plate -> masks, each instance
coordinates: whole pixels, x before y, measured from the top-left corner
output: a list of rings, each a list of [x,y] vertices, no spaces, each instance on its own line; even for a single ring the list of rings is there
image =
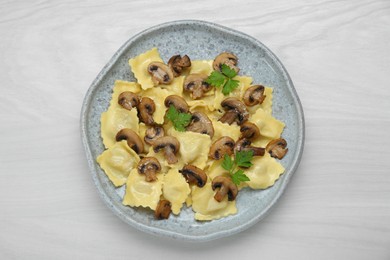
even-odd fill
[[[98,75],[86,93],[81,112],[81,133],[87,159],[92,177],[99,193],[104,202],[118,217],[131,226],[147,233],[189,241],[205,241],[232,235],[247,229],[265,217],[281,196],[299,163],[303,149],[304,139],[304,120],[302,108],[299,99],[292,82],[285,68],[276,56],[261,42],[245,34],[223,26],[203,21],[191,20],[184,20],[161,24],[148,29],[132,37],[117,51],[109,62]],[[255,83],[260,83],[274,88],[273,109],[273,116],[284,122],[286,126],[282,135],[287,140],[289,151],[281,161],[286,170],[274,186],[264,190],[258,190],[242,189],[237,199],[238,214],[207,222],[201,222],[194,220],[194,214],[191,209],[185,207],[178,216],[171,215],[168,220],[155,220],[153,214],[147,210],[125,206],[121,202],[124,188],[116,189],[111,183],[99,166],[96,161],[97,156],[102,153],[104,149],[100,135],[100,116],[108,107],[113,85],[115,80],[136,81],[128,66],[128,60],[148,50],[156,46],[165,62],[176,53],[187,54],[194,60],[199,59],[211,59],[223,51],[230,51],[239,57],[240,74],[252,76]]]

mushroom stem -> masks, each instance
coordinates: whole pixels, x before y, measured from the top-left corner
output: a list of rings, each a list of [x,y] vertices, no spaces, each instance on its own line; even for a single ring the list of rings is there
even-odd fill
[[[237,113],[233,110],[230,110],[226,112],[219,120],[220,122],[229,124],[230,125],[235,121],[237,117]]]
[[[227,194],[229,190],[226,186],[223,185],[221,186],[220,187],[216,193],[214,197],[218,202],[221,202],[223,199]]]

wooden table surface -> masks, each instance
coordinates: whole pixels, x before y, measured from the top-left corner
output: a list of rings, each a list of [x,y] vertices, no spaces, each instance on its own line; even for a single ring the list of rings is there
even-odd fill
[[[275,259],[390,259],[390,1],[370,1],[245,1],[185,1],[173,0],[141,1],[88,1],[0,0],[0,178],[0,259],[160,259]],[[149,27],[160,23],[180,19],[198,19],[217,23],[246,33],[260,40],[276,54],[287,68],[302,102],[306,123],[306,142],[301,164],[280,201],[265,219],[250,229],[233,236],[204,243],[186,243],[151,236],[126,225],[109,210],[100,199],[89,172],[80,137],[80,114],[83,98],[94,78],[115,52],[128,38]]]

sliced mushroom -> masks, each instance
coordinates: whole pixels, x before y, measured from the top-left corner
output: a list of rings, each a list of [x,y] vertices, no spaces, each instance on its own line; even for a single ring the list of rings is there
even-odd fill
[[[161,166],[158,160],[154,157],[144,157],[139,161],[137,169],[139,174],[145,174],[145,180],[148,182],[152,182],[157,180],[157,178],[156,174],[161,171]]]
[[[132,149],[138,154],[142,153],[144,149],[144,146],[142,141],[138,134],[132,130],[128,128],[124,128],[117,133],[116,137],[116,141],[128,140],[127,141],[128,146]]]
[[[191,62],[190,58],[186,55],[185,54],[182,58],[181,55],[175,55],[171,57],[168,62],[168,65],[171,69],[175,77],[181,76],[180,75],[184,69],[189,67],[191,66]]]
[[[239,140],[238,140],[235,145],[234,150],[235,152],[242,151],[251,151],[253,152],[253,156],[263,156],[265,153],[265,148],[251,146],[251,141],[248,139],[244,138]]]
[[[130,110],[133,108],[137,107],[139,103],[139,97],[138,95],[134,93],[129,91],[125,91],[120,94],[118,98],[118,104],[122,106],[124,108],[128,110]]]
[[[159,152],[160,150],[164,150],[164,155],[167,160],[169,164],[173,164],[177,162],[178,160],[176,156],[180,148],[180,144],[178,140],[174,137],[170,136],[164,136],[157,139],[157,140],[153,142],[153,149],[155,153]]]
[[[233,154],[235,144],[234,140],[230,137],[226,136],[222,136],[213,143],[210,148],[208,156],[212,159],[217,160],[223,158],[225,154],[229,155],[229,156]]]
[[[218,189],[215,195],[214,194],[214,199],[220,202],[221,202],[227,194],[228,197],[228,201],[234,201],[238,193],[238,189],[236,185],[232,182],[231,178],[223,176],[218,176],[213,179],[212,184],[212,189],[214,190]]]
[[[186,128],[187,131],[190,131],[209,135],[211,139],[214,135],[214,128],[211,121],[207,116],[207,115],[201,112],[194,112],[192,115],[191,121],[189,125]]]
[[[228,123],[230,126],[233,122],[237,122],[238,125],[240,125],[248,120],[249,116],[249,113],[244,103],[242,102],[238,99],[234,97],[230,97],[228,98],[227,98],[221,102],[221,106],[226,110],[225,114],[218,120],[224,123]]]
[[[163,136],[164,136],[165,133],[163,127],[155,125],[147,129],[145,132],[144,140],[146,144],[153,145],[154,141]]]
[[[260,136],[260,131],[256,124],[255,124],[248,121],[246,122],[244,122],[240,127],[241,137],[240,137],[241,139],[244,138],[248,139],[253,140]]]
[[[213,65],[213,69],[219,71],[223,70],[222,69],[222,65],[224,64],[238,73],[239,72],[239,68],[236,66],[238,62],[238,57],[233,54],[228,52],[224,52],[220,54],[214,59]]]
[[[153,80],[154,85],[163,84],[169,84],[173,81],[174,77],[173,73],[171,69],[169,66],[161,62],[154,62],[150,63],[147,69],[149,73],[152,77],[152,82]]]
[[[276,139],[269,142],[266,147],[267,152],[269,152],[271,156],[275,158],[282,159],[288,151],[287,144],[286,140],[282,138],[278,138],[280,139]]]
[[[195,184],[199,187],[203,187],[206,184],[207,180],[207,176],[205,172],[201,169],[193,165],[186,165],[180,170],[178,171],[182,174],[189,184]]]
[[[163,200],[160,200],[156,208],[155,213],[155,218],[159,220],[166,219],[168,219],[171,212],[171,203],[167,200],[161,199]]]
[[[265,87],[261,85],[254,85],[250,87],[245,91],[243,98],[244,103],[248,106],[253,106],[257,104],[262,104],[266,96],[264,95],[265,89]]]
[[[186,113],[189,111],[189,107],[187,103],[183,97],[176,95],[170,95],[168,96],[167,96],[164,102],[165,106],[168,108],[172,105],[181,113]]]
[[[185,80],[183,85],[183,89],[188,92],[190,92],[191,97],[194,99],[198,99],[204,95],[204,93],[210,91],[212,87],[205,81],[208,77],[206,74],[202,73],[195,73],[187,76]]]
[[[153,125],[154,123],[153,114],[155,110],[155,104],[154,102],[151,98],[147,97],[142,97],[138,107],[138,114],[140,121],[146,124],[147,125]]]

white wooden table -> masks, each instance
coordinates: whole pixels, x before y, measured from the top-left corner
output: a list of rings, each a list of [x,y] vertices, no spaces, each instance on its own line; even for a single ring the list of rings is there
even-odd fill
[[[390,1],[255,1],[182,1],[174,0],[142,1],[76,1],[0,0],[0,259],[200,259],[390,259]],[[306,142],[301,164],[282,198],[267,218],[250,229],[235,236],[199,244],[192,244],[153,237],[128,226],[111,213],[100,199],[89,172],[80,138],[79,121],[81,106],[85,93],[97,74],[121,45],[131,36],[153,25],[178,19],[199,19],[214,22],[241,31],[257,38],[270,48],[282,61],[292,77],[304,108],[306,123]]]

